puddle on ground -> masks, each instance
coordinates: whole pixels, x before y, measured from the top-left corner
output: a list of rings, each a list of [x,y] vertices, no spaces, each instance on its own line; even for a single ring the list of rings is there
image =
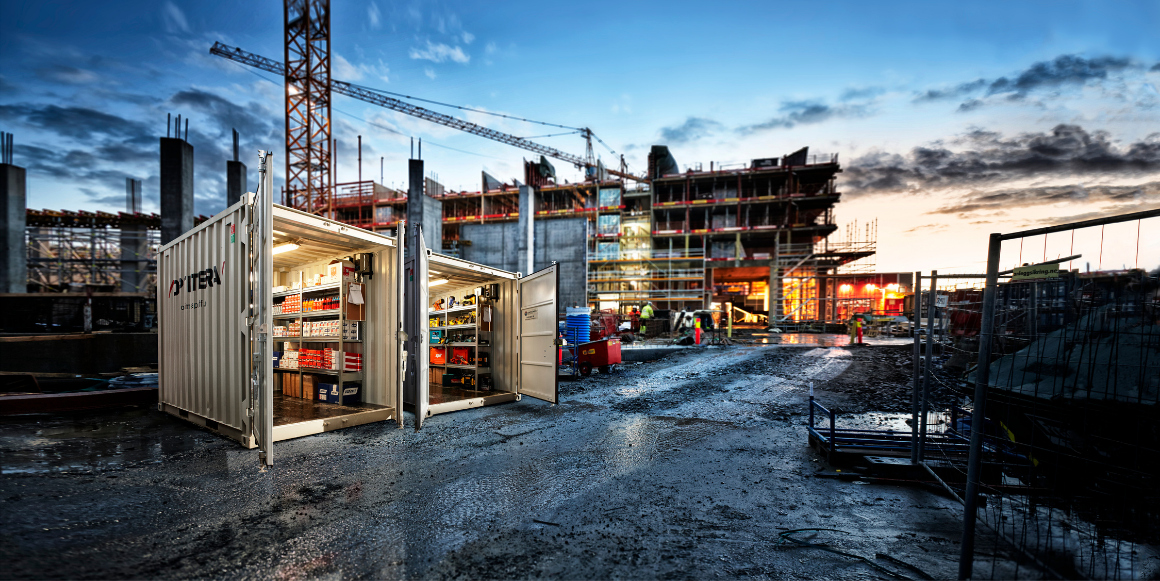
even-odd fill
[[[113,422],[108,415],[95,415],[89,412],[11,416],[0,421],[0,447],[4,452],[0,473],[8,474],[25,473],[68,472],[106,469],[131,464],[161,460],[164,456],[196,449],[204,449],[204,444],[199,445],[198,439],[216,439],[220,437],[175,420],[157,411],[141,408],[118,411]]]

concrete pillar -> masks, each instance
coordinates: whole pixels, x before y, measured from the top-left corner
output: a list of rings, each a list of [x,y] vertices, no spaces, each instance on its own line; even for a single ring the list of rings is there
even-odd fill
[[[0,293],[27,293],[27,255],[28,251],[25,240],[26,232],[26,169],[7,163],[0,163],[0,210],[3,214],[0,218]]]
[[[771,326],[775,326],[780,319],[783,313],[782,290],[782,282],[780,270],[780,232],[775,239],[774,250],[770,266],[768,287],[769,315]]]
[[[525,275],[534,272],[534,250],[535,246],[534,233],[534,194],[535,190],[532,186],[521,185],[519,189],[519,205],[518,228],[519,233],[518,248],[518,263]]]
[[[428,249],[437,253],[442,252],[442,201],[424,194],[424,161],[416,159],[410,159],[408,165],[409,173],[407,215],[408,226],[418,224],[422,226],[424,242]]]
[[[193,227],[194,211],[194,185],[193,181],[194,161],[194,151],[192,146],[183,139],[166,137],[160,139],[160,192],[161,214],[161,244],[165,244],[179,237]]]
[[[120,292],[138,293],[146,291],[146,270],[148,262],[147,255],[147,227],[143,225],[123,225],[120,230],[121,272]]]
[[[247,190],[247,167],[243,162],[232,160],[227,162],[227,199],[226,204],[228,208],[240,201],[242,196]]]

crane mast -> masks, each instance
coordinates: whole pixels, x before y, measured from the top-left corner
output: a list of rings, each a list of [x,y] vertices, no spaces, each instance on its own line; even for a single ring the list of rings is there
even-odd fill
[[[461,119],[411,104],[371,89],[351,84],[340,80],[330,79],[330,91],[412,116],[536,153],[570,163],[579,168],[596,168],[590,140],[594,137],[590,129],[583,129],[587,144],[586,157],[581,157],[519,137],[495,130]],[[289,72],[283,63],[216,41],[210,50],[211,54],[280,76],[286,76]],[[640,182],[647,179],[622,171],[606,169],[607,174]]]

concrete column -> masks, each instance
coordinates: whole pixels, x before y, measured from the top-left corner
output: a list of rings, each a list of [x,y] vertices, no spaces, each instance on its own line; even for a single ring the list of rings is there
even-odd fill
[[[428,249],[438,253],[442,251],[442,201],[424,194],[424,161],[411,158],[408,165],[409,173],[408,191],[407,220],[409,225],[418,224],[422,226],[424,242]]]
[[[145,292],[147,256],[147,227],[143,225],[122,225],[120,232],[121,271],[120,292]]]
[[[26,245],[26,169],[3,162],[0,166],[0,203],[2,203],[0,221],[0,293],[27,293],[27,267],[28,249]]]
[[[771,326],[775,326],[783,313],[782,292],[782,282],[780,270],[780,234],[779,232],[775,239],[774,250],[770,266],[768,287],[769,301],[769,316]]]
[[[193,227],[194,211],[194,185],[193,181],[194,161],[194,151],[192,145],[181,138],[160,138],[160,192],[161,214],[161,244],[165,244],[179,237]]]
[[[532,186],[521,185],[519,189],[519,205],[518,228],[519,233],[518,248],[518,258],[517,262],[525,275],[534,272],[534,250],[535,246],[534,235],[534,196],[535,190]]]
[[[228,208],[240,201],[242,196],[247,191],[247,168],[245,164],[239,161],[232,161],[227,161],[227,199],[226,204]]]

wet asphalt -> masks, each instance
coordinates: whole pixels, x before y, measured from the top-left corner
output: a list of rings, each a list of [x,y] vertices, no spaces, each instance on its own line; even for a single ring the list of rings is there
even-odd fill
[[[850,371],[849,351],[840,347],[737,346],[684,351],[657,361],[626,365],[612,374],[561,384],[561,403],[554,406],[534,399],[431,417],[417,434],[408,416],[405,429],[383,422],[277,443],[275,468],[260,472],[256,452],[149,408],[0,419],[0,578],[408,578],[427,579],[590,578],[673,579],[722,577],[868,579],[886,575],[855,559],[819,550],[778,544],[778,534],[793,529],[834,529],[797,533],[798,538],[868,558],[904,577],[920,578],[915,572],[875,555],[890,555],[938,579],[956,576],[962,506],[929,487],[856,483],[821,476],[834,473],[806,444],[807,382],[830,380]],[[881,423],[891,418],[870,414],[860,419]]]

